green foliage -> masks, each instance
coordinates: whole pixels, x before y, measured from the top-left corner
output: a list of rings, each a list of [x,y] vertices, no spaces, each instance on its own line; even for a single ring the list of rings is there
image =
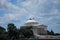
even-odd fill
[[[32,30],[32,26],[28,27],[22,27],[19,29],[17,29],[15,25],[13,23],[9,23],[7,26],[7,32],[6,29],[1,26],[0,27],[0,40],[29,40],[29,38],[34,38],[33,31]],[[54,33],[52,30],[50,31],[47,30],[48,35],[60,35],[59,33]]]
[[[51,35],[54,35],[54,33],[52,29],[51,31]]]
[[[60,35],[60,33],[55,33],[55,36]]]
[[[29,38],[33,36],[32,27],[21,27],[20,30],[20,35],[22,35],[22,37],[27,38]]]
[[[1,25],[0,28],[0,33],[2,33],[6,31],[5,28],[4,29]]]
[[[8,28],[7,26],[8,31],[8,35],[9,39],[14,40],[18,40],[19,38],[18,32],[16,26],[12,23],[8,24]]]
[[[5,28],[4,29],[1,25],[0,28],[0,40],[7,40],[7,36]]]
[[[56,35],[54,36],[60,35],[60,33],[54,33],[53,30],[49,31],[47,30],[48,35]]]

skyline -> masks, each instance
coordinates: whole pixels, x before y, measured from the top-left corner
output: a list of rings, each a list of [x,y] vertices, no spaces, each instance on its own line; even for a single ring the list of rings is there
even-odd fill
[[[24,24],[28,19],[30,16],[34,17],[36,21],[40,23],[40,24],[44,24],[48,26],[48,30],[52,30],[51,29],[55,32],[56,32],[60,33],[60,0],[0,0],[0,25],[4,27],[5,28],[6,28],[8,23],[13,23],[18,27],[16,28],[20,28],[20,26]]]

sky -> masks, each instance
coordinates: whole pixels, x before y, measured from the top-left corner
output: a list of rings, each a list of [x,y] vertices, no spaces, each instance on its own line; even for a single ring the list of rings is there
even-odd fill
[[[49,27],[46,29],[51,30],[52,30],[56,33],[60,33],[60,0],[0,0],[0,26],[4,26],[2,27],[7,28],[8,23],[13,23],[18,27],[16,28],[20,28],[21,24],[22,25],[27,21],[30,16],[33,16],[37,22],[40,22],[38,23],[46,25]]]

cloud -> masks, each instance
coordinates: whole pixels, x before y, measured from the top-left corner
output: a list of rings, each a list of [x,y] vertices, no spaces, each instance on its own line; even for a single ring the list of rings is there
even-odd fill
[[[5,11],[5,15],[4,13],[3,16],[0,16],[0,20],[1,18],[0,23],[0,24],[4,24],[10,22],[12,20],[19,20],[19,18],[23,15],[27,13],[27,11],[23,8],[21,8],[11,3],[6,0],[2,0],[0,3],[1,6],[0,7],[3,7],[1,8],[0,9],[4,9],[2,10],[0,10],[0,12],[3,11]],[[4,19],[5,19],[5,20],[4,21]]]

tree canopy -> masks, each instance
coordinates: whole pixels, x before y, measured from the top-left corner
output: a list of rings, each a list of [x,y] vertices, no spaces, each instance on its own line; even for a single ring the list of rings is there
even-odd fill
[[[30,38],[34,38],[34,35],[32,30],[32,26],[28,27],[22,27],[19,29],[17,29],[15,25],[13,23],[9,23],[7,26],[7,32],[6,29],[4,27],[0,26],[0,40],[24,40],[24,38]],[[53,30],[49,31],[47,30],[48,35],[60,35],[59,33],[54,33]],[[28,40],[29,39],[27,39],[27,40]]]

